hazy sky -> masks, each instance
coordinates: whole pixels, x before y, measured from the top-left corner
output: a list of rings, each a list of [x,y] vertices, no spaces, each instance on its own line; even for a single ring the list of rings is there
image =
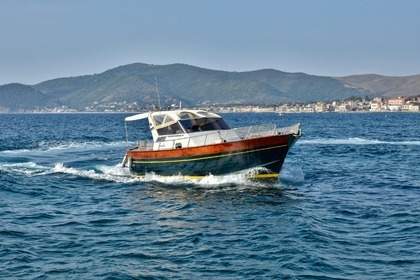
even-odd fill
[[[303,72],[314,75],[337,76],[372,73],[393,76],[420,74],[420,1],[414,0],[253,0],[100,0],[0,0],[0,85],[14,82],[33,84],[55,78],[100,73],[117,66],[138,62],[157,64],[183,63],[210,69],[232,71],[246,71],[267,68],[272,68],[288,72]]]

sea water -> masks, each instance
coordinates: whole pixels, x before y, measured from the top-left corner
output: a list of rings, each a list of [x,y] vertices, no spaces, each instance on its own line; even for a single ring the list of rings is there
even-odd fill
[[[274,123],[282,127],[301,122],[303,135],[289,153],[277,182],[251,181],[241,174],[221,177],[209,176],[200,180],[188,180],[180,176],[162,178],[151,174],[140,180],[130,177],[120,167],[125,149],[134,145],[134,139],[126,141],[124,119],[128,114],[0,114],[0,279],[420,279],[420,114],[392,113],[310,114],[224,114],[225,119],[234,127],[263,123]],[[147,138],[147,126],[133,128],[137,138]]]

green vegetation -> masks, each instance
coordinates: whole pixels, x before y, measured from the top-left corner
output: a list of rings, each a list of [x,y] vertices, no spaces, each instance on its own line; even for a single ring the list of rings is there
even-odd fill
[[[231,72],[210,70],[183,64],[157,65],[135,63],[108,70],[100,74],[54,79],[32,86],[17,84],[12,84],[0,86],[0,111],[11,111],[34,110],[38,108],[52,108],[58,106],[63,106],[81,111],[94,104],[100,104],[116,102],[137,103],[138,107],[145,108],[158,104],[155,82],[157,80],[162,108],[181,101],[186,106],[193,106],[206,104],[231,105],[241,105],[248,104],[261,105],[280,104],[296,102],[307,102],[341,100],[357,100],[393,94],[398,95],[410,95],[420,84],[420,75],[409,77],[386,77],[375,75],[363,75],[338,78],[315,76],[302,73],[287,73],[272,69],[268,69],[246,72]]]
[[[11,112],[29,110],[33,110],[41,108],[53,106],[57,106],[59,104],[48,98],[42,93],[30,86],[15,83],[13,84],[7,84],[0,87],[0,112]]]

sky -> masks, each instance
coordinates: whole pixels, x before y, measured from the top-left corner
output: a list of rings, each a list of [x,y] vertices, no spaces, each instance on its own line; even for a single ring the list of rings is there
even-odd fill
[[[389,76],[406,76],[420,74],[420,1],[412,0],[194,0],[0,0],[0,84],[17,83],[32,85],[51,79],[100,73],[118,66],[137,62],[159,65],[182,63],[215,70],[234,71],[248,71],[269,68],[287,72],[302,72],[313,75],[338,77],[350,75],[374,73]]]

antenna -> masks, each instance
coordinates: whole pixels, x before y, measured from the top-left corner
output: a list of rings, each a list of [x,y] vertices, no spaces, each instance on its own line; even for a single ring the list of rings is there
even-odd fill
[[[156,75],[155,77],[155,83],[157,95],[158,100],[158,104],[159,110],[161,109],[161,105],[160,100],[159,91],[157,81]]]

